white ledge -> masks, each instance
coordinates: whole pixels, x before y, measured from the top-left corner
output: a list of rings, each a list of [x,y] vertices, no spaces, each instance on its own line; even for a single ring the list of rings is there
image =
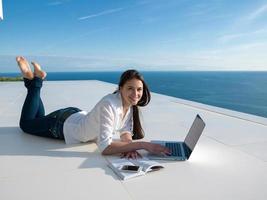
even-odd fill
[[[18,124],[21,109],[26,93],[22,82],[5,82],[0,84],[1,97],[0,106],[0,199],[8,200],[19,199],[23,200],[34,199],[45,200],[52,199],[123,199],[127,200],[152,199],[156,200],[169,199],[219,199],[224,200],[235,199],[253,199],[262,200],[266,199],[267,193],[265,187],[267,183],[267,122],[265,118],[255,116],[167,96],[153,93],[151,103],[146,107],[142,109],[142,113],[146,135],[145,140],[157,139],[176,140],[183,140],[196,114],[200,114],[207,124],[204,131],[189,161],[183,162],[165,162],[165,169],[157,172],[150,173],[145,176],[126,181],[120,181],[107,165],[106,157],[102,156],[94,143],[85,143],[77,145],[66,145],[61,141],[33,136],[24,133],[19,129]],[[44,83],[42,98],[48,113],[60,108],[70,106],[76,106],[89,111],[101,97],[116,90],[116,85],[98,81],[50,81]]]

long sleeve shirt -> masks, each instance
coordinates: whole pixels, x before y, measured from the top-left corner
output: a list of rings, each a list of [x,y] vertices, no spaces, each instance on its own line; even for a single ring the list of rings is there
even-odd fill
[[[131,106],[123,118],[123,111],[122,98],[120,92],[118,92],[114,94],[109,94],[102,98],[95,106],[90,112],[83,111],[73,114],[65,120],[63,127],[63,131],[65,139],[66,144],[71,144],[90,141],[96,141],[99,148],[101,152],[108,146],[110,145],[115,135],[119,135],[123,134],[127,132],[132,134],[133,127],[132,110]]]

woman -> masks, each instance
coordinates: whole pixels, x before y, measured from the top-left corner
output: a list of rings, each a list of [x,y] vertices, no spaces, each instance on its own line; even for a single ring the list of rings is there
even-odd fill
[[[24,80],[25,87],[27,88],[27,95],[22,109],[20,121],[20,127],[24,132],[35,135],[59,139],[64,139],[67,144],[91,141],[96,141],[99,148],[103,155],[108,155],[120,153],[127,158],[136,158],[141,155],[136,150],[143,149],[151,153],[162,154],[170,154],[169,150],[165,147],[158,144],[154,144],[147,142],[133,142],[133,140],[144,138],[143,130],[139,118],[139,113],[138,106],[146,106],[150,101],[150,93],[148,88],[141,75],[135,70],[129,70],[124,72],[121,76],[118,90],[111,94],[109,94],[102,98],[89,113],[74,107],[70,107],[58,110],[45,116],[45,110],[40,95],[43,81],[46,76],[46,72],[42,70],[38,63],[32,62],[34,69],[33,73],[27,60],[21,56],[17,56],[16,60],[21,70]],[[116,134],[120,134],[120,141],[114,141],[112,137]]]

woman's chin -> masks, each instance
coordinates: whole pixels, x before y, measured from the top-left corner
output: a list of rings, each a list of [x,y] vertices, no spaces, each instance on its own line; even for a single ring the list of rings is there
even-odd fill
[[[131,105],[135,106],[136,105],[138,104],[138,101],[131,101]]]

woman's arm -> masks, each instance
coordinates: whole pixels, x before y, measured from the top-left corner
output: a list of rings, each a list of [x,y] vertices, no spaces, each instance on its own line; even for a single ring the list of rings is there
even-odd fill
[[[131,141],[132,143],[132,137],[131,133],[127,132],[125,132],[121,134],[120,137],[121,141],[130,143]]]
[[[158,154],[163,153],[168,154],[170,151],[165,147],[158,144],[155,144],[147,142],[142,142],[116,141],[112,141],[113,133],[112,135],[115,118],[115,112],[112,108],[111,104],[109,102],[105,102],[105,105],[103,102],[103,105],[100,110],[100,132],[98,144],[101,150],[103,155],[107,155],[130,152],[142,149],[149,151],[149,152]],[[128,134],[127,136],[124,137],[128,137]]]
[[[171,153],[169,149],[164,146],[161,145],[148,142],[131,142],[131,143],[119,141],[117,142],[113,142],[101,153],[104,155],[109,155],[113,154],[122,153],[139,150],[142,149],[146,150],[151,153],[159,154],[163,153],[164,154],[169,154]]]
[[[123,158],[132,159],[142,158],[142,155],[140,154],[139,153],[136,149],[135,151],[133,151],[121,153],[121,157]],[[122,142],[126,142],[131,143],[133,141],[132,138],[132,134],[129,132],[123,132],[120,136],[120,138]]]

